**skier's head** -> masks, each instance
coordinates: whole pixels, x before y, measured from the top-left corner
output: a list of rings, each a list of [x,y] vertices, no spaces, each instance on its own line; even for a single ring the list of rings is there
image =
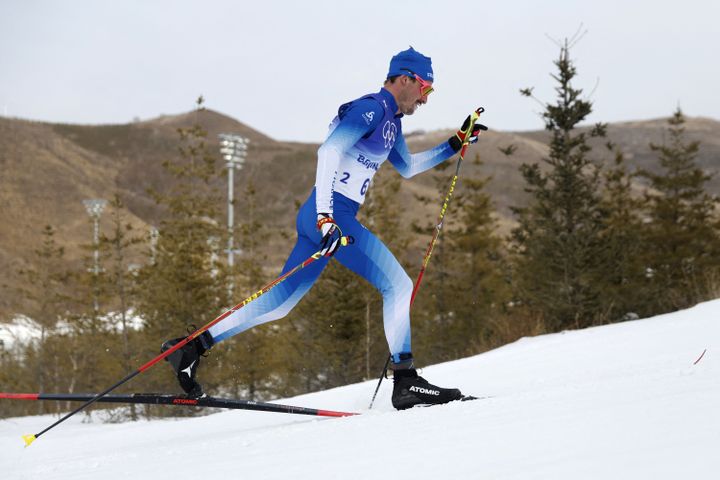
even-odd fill
[[[391,58],[387,77],[388,79],[394,76],[403,75],[408,75],[409,71],[419,76],[427,82],[434,82],[434,77],[431,58],[424,55],[410,47],[409,49],[400,52]]]
[[[411,115],[421,105],[426,103],[428,95],[432,92],[432,85],[434,78],[431,59],[411,48],[400,52],[391,58],[389,69],[385,83],[385,88],[393,94],[398,104],[398,110],[405,115]]]

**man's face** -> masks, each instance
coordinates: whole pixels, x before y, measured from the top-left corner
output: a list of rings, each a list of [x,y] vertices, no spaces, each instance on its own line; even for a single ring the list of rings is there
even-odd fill
[[[401,113],[405,115],[412,115],[420,105],[427,103],[428,95],[422,95],[422,87],[432,85],[432,82],[427,82],[423,85],[414,78],[407,76],[403,76],[398,79],[401,81],[402,86],[397,99],[398,107]]]

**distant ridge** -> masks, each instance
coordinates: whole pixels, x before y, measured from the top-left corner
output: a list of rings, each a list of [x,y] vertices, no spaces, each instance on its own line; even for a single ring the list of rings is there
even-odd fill
[[[121,194],[129,210],[129,221],[140,230],[158,222],[161,213],[148,193],[148,188],[163,188],[162,160],[177,155],[178,139],[177,128],[189,126],[197,121],[208,131],[208,141],[217,146],[219,133],[236,133],[250,138],[247,162],[237,176],[236,221],[242,222],[247,214],[243,206],[242,193],[249,179],[254,183],[259,199],[258,211],[254,213],[274,233],[266,246],[269,255],[268,268],[276,269],[292,243],[296,205],[304,200],[314,184],[317,144],[278,141],[224,114],[211,110],[158,117],[124,124],[106,125],[81,125],[50,123],[0,117],[0,268],[5,274],[0,286],[0,321],[17,310],[15,289],[19,284],[17,271],[28,264],[41,240],[40,233],[45,225],[52,224],[58,230],[57,241],[66,246],[68,259],[79,261],[83,254],[78,245],[90,243],[90,223],[82,203],[87,198],[111,198],[116,191]],[[496,206],[501,227],[506,233],[513,222],[509,206],[524,204],[523,182],[518,170],[521,164],[537,162],[546,154],[548,133],[544,131],[518,132],[497,132],[490,129],[469,152],[457,188],[461,192],[463,178],[492,177],[487,189]],[[662,143],[667,126],[665,118],[609,124],[609,138],[625,153],[630,168],[654,168],[656,157],[649,147],[649,142]],[[720,122],[707,118],[687,118],[686,129],[688,138],[702,142],[698,163],[711,174],[720,171]],[[398,221],[408,228],[411,221],[435,219],[437,207],[420,204],[414,194],[439,197],[429,173],[402,182],[401,199],[407,214]],[[408,142],[412,151],[419,151],[446,140],[454,130],[408,134]],[[593,154],[600,162],[612,160],[602,141],[596,143]],[[720,175],[716,175],[710,183],[711,193],[720,194]],[[470,161],[478,153],[483,163],[480,167]],[[381,168],[380,175],[392,175],[391,166]],[[502,151],[514,145],[515,152],[507,157]],[[102,226],[109,227],[105,216]]]

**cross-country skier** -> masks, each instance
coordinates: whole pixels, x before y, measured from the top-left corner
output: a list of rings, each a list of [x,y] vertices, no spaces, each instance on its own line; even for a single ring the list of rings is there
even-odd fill
[[[413,113],[428,101],[434,79],[431,60],[411,47],[391,58],[387,77],[381,90],[341,105],[329,128],[329,135],[319,149],[315,186],[297,214],[297,241],[283,269],[283,274],[321,249],[324,256],[276,286],[271,290],[224,319],[168,357],[182,387],[189,396],[198,397],[204,395],[196,376],[200,357],[216,343],[258,325],[284,317],[310,289],[333,255],[343,265],[366,279],[383,295],[384,329],[391,354],[394,383],[392,403],[395,408],[404,409],[419,404],[441,404],[462,398],[459,389],[436,387],[418,375],[413,365],[410,328],[410,306],[413,283],[389,249],[371,232],[357,221],[356,217],[373,177],[382,163],[387,159],[403,177],[408,178],[425,171],[448,159],[460,150],[470,121],[469,116],[460,130],[448,140],[424,152],[410,155],[402,131],[402,117]],[[468,141],[473,144],[483,126],[474,123]],[[179,338],[163,343],[163,352],[183,339]],[[341,248],[341,236],[351,237],[354,242]]]

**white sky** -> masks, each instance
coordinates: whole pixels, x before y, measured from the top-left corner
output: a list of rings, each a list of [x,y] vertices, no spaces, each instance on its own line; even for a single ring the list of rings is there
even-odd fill
[[[590,122],[633,120],[668,116],[679,104],[687,115],[720,118],[720,2],[713,0],[498,1],[468,0],[316,0],[265,0],[250,2],[223,0],[67,0],[0,0],[0,115],[57,122],[82,123],[119,123],[188,111],[201,93],[208,107],[220,111],[276,139],[321,142],[339,104],[380,88],[391,56],[410,45],[433,59],[436,91],[418,113],[405,119],[405,131],[456,127],[476,106],[486,106],[485,123],[495,130],[542,129],[538,104],[519,95],[518,89],[535,85],[535,95],[553,101],[552,63],[559,50],[547,36],[559,39],[573,35],[582,24],[588,32],[572,52],[580,74],[575,85],[591,95],[596,107]]]

